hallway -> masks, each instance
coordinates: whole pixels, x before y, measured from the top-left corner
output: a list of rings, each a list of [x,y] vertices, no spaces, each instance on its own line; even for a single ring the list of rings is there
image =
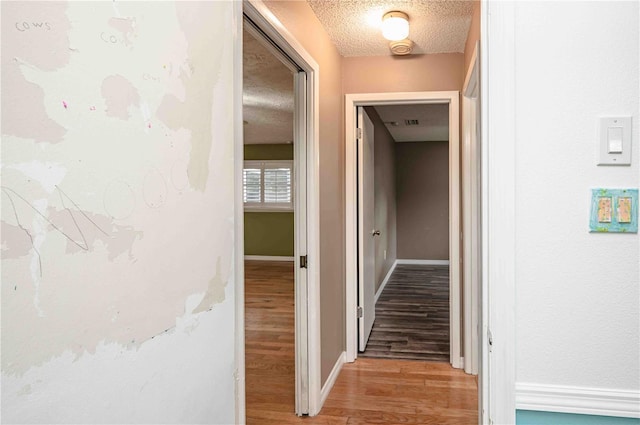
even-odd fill
[[[456,424],[465,425],[477,423],[477,383],[475,377],[451,368],[448,363],[421,362],[406,360],[360,358],[354,363],[345,365],[320,414],[315,417],[296,417],[294,413],[294,330],[293,263],[246,261],[245,265],[246,345],[246,387],[247,425],[278,425],[304,423],[313,424]]]
[[[365,352],[360,355],[366,357],[406,359],[449,362],[449,267],[438,265],[397,265],[376,304],[376,318]]]

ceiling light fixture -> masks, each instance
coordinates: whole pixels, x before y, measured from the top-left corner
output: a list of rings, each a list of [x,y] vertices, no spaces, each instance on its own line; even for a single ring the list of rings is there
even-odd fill
[[[399,41],[407,38],[409,34],[409,19],[407,14],[399,11],[392,11],[385,14],[382,19],[382,31],[383,35],[387,40],[394,41]]]
[[[414,43],[408,39],[404,39],[397,41],[391,41],[389,44],[390,49],[393,54],[396,55],[402,56],[411,54],[413,47]]]

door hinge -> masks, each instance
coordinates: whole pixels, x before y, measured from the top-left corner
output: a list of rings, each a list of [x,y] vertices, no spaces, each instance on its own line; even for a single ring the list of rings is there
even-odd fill
[[[362,128],[357,128],[356,131],[356,137],[357,139],[361,139],[363,137],[363,133]]]
[[[489,351],[490,352],[492,352],[493,345],[493,341],[492,334],[490,330],[487,330],[487,340]]]
[[[307,268],[307,257],[306,255],[304,256],[300,256],[300,268]]]
[[[360,306],[358,306],[357,309],[357,316],[358,318],[362,318],[363,316],[363,308]]]

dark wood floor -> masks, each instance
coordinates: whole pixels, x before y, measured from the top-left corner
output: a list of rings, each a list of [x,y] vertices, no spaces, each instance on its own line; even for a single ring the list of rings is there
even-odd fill
[[[477,423],[477,386],[475,378],[452,368],[446,363],[360,358],[354,363],[345,365],[320,414],[315,417],[297,417],[294,413],[294,324],[293,263],[252,262],[245,264],[246,322],[246,401],[247,425],[323,424],[327,425],[402,424],[442,424],[471,425]]]
[[[449,362],[449,266],[401,265],[397,265],[376,305],[376,319],[365,352],[360,355],[367,357],[423,360]]]

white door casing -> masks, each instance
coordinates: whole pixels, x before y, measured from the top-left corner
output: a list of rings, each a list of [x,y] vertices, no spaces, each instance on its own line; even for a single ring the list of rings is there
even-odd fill
[[[377,235],[375,234],[374,201],[374,127],[372,122],[363,107],[358,107],[358,132],[360,136],[358,140],[358,213],[359,237],[358,262],[359,268],[358,291],[358,305],[359,311],[358,316],[359,351],[364,352],[372,329],[375,318],[375,245],[374,239]]]
[[[450,344],[451,352],[450,361],[453,367],[460,368],[462,364],[461,354],[460,255],[460,212],[459,97],[459,91],[446,91],[444,92],[403,92],[346,94],[345,99],[345,192],[346,285],[345,302],[346,326],[345,332],[346,362],[353,362],[357,357],[358,346],[357,303],[358,269],[357,265],[358,229],[357,196],[357,155],[356,150],[357,128],[357,106],[422,104],[427,103],[445,103],[449,105],[449,209],[450,213],[449,228],[450,250]]]
[[[479,325],[478,315],[481,307],[479,298],[481,249],[479,237],[480,215],[480,159],[479,150],[480,136],[478,132],[479,126],[479,82],[478,45],[476,45],[472,57],[463,88],[463,139],[462,170],[463,218],[463,239],[464,259],[463,263],[464,335],[464,368],[466,373],[473,374],[478,374],[478,356],[479,348],[478,341]]]
[[[515,173],[516,131],[515,96],[516,14],[517,2],[489,2],[481,2],[480,95],[481,101],[482,213],[482,280],[481,291],[482,305],[481,362],[480,377],[482,404],[482,423],[506,424],[515,422],[515,193]]]

